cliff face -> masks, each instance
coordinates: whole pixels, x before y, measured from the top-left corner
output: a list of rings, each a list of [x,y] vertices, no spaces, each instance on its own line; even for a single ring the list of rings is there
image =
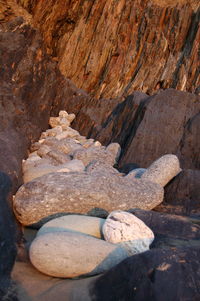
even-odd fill
[[[97,97],[113,98],[117,96],[126,96],[136,90],[151,94],[160,88],[172,87],[180,90],[198,93],[198,87],[200,80],[198,66],[198,50],[200,38],[200,31],[199,24],[200,12],[198,0],[183,0],[179,1],[165,0],[103,0],[99,1],[75,0],[44,1],[34,0],[18,0],[33,16],[33,24],[41,30],[49,53],[58,61],[61,72],[68,77],[79,87]]]

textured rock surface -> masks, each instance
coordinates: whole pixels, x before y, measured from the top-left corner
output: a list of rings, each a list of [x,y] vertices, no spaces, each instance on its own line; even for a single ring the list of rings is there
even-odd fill
[[[164,203],[156,208],[156,210],[170,213],[174,214],[187,215],[200,215],[200,170],[195,170],[185,169],[165,187],[165,192]]]
[[[149,166],[146,171],[142,174],[141,179],[142,179],[154,182],[162,186],[163,187],[172,179],[178,174],[179,174],[181,170],[179,161],[176,155],[167,154],[158,159]]]
[[[134,180],[136,178],[141,178],[144,173],[145,173],[147,169],[141,168],[137,168],[129,172],[126,176],[127,179],[132,179]]]
[[[175,248],[163,250],[155,249],[144,253],[135,255],[128,258],[118,265],[97,279],[90,291],[91,300],[98,301],[105,300],[109,301],[116,300],[159,300],[163,301],[172,300],[198,300],[200,296],[199,290],[200,280],[200,265],[199,260],[200,252],[199,248]]]
[[[198,45],[200,30],[198,25],[199,13],[199,5],[198,0],[187,0],[177,1],[167,0],[163,1],[155,0],[134,1],[130,0],[120,0],[84,1],[78,0],[74,2],[60,0],[55,3],[53,0],[47,2],[18,0],[32,13],[34,24],[41,30],[49,52],[58,60],[60,69],[65,75],[74,81],[77,86],[97,96],[112,98],[124,94],[130,93],[134,90],[140,90],[144,92],[152,92],[159,88],[165,88],[172,87],[181,90],[196,91],[199,83],[199,75],[196,67],[198,63]]]
[[[110,213],[105,222],[102,229],[105,240],[111,243],[118,244],[124,247],[128,252],[131,255],[144,252],[148,250],[150,245],[153,241],[154,235],[150,228],[145,225],[143,221],[142,221],[132,214],[127,212],[121,211],[114,211]]]
[[[94,208],[99,208],[107,211],[120,210],[125,210],[133,208],[152,209],[163,201],[163,188],[159,185],[155,183],[140,180],[130,181],[117,175],[97,174],[84,173],[56,173],[45,175],[21,186],[16,195],[14,201],[14,210],[17,217],[22,224],[26,225],[38,222],[41,219],[55,213],[63,212],[89,214]]]
[[[102,227],[105,221],[105,220],[100,218],[87,216],[79,215],[67,215],[52,220],[43,225],[37,233],[37,235],[39,235],[51,232],[66,231],[72,231],[79,232],[90,235],[99,238],[103,237],[102,236]]]
[[[14,217],[12,213],[8,199],[8,195],[11,189],[11,181],[9,177],[4,173],[0,172],[0,300],[9,300],[18,301],[14,297],[14,292],[12,292],[11,272],[14,264],[17,253],[16,243],[17,239],[16,232],[16,226]],[[12,298],[12,294],[14,299],[9,299],[9,297]]]
[[[57,277],[70,278],[86,275],[95,275],[104,272],[115,265],[120,262],[128,256],[125,250],[117,246],[91,236],[73,232],[55,232],[38,236],[31,245],[30,250],[30,259],[33,265],[40,271],[48,275]]]

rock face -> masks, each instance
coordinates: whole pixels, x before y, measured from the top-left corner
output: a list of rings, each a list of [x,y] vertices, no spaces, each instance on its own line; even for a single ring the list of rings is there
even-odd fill
[[[138,179],[134,181],[129,181],[124,178],[114,174],[94,173],[83,172],[81,173],[53,173],[45,175],[21,186],[16,195],[14,201],[14,210],[17,217],[22,224],[27,225],[37,222],[43,218],[56,213],[61,212],[88,214],[96,208],[100,208],[109,212],[115,210],[125,210],[133,208],[152,209],[163,201],[163,188],[158,184]]]
[[[102,236],[102,227],[105,221],[104,219],[100,218],[87,216],[79,215],[67,215],[57,218],[56,218],[46,223],[41,227],[37,233],[37,235],[42,235],[46,233],[52,232],[71,231],[79,232],[93,236],[97,238],[101,238]]]
[[[199,13],[198,0],[189,0],[175,1],[169,0],[161,1],[157,0],[131,1],[118,0],[86,1],[66,2],[62,0],[56,2],[52,0],[47,3],[38,0],[34,1],[17,0],[33,14],[33,23],[41,30],[49,53],[58,60],[61,72],[75,82],[77,86],[98,97],[114,98],[120,95],[126,95],[135,90],[151,93],[157,89],[170,87],[193,92],[198,91],[199,74],[196,68],[198,61],[198,45],[200,30],[198,25]]]
[[[125,260],[121,263],[97,279],[90,289],[91,300],[98,301],[105,300],[109,301],[116,300],[159,300],[163,301],[172,300],[198,300],[200,296],[199,292],[200,278],[200,267],[199,260],[200,252],[199,248],[175,248],[163,250],[156,249],[140,254],[135,255]]]
[[[86,275],[95,275],[104,272],[115,265],[120,262],[128,256],[125,250],[117,246],[91,236],[73,232],[56,232],[52,233],[48,233],[43,235],[39,235],[32,243],[30,249],[30,258],[33,265],[40,271],[48,275],[56,277],[69,278]]]
[[[165,192],[164,203],[156,208],[156,210],[170,213],[174,214],[187,215],[199,215],[200,213],[200,170],[195,170],[185,169],[176,177],[165,187]]]
[[[131,255],[144,252],[149,249],[149,245],[153,242],[154,236],[153,232],[139,219],[137,217],[130,213],[122,211],[114,211],[110,213],[105,222],[102,229],[105,240],[111,243],[122,245],[128,252]]]
[[[11,189],[11,181],[9,177],[4,173],[0,172],[0,229],[0,252],[1,256],[0,269],[0,300],[10,300],[17,301],[18,299],[14,297],[14,292],[12,292],[11,272],[16,258],[17,252],[16,243],[17,239],[16,232],[16,226],[14,218],[9,204],[7,198],[9,193]]]

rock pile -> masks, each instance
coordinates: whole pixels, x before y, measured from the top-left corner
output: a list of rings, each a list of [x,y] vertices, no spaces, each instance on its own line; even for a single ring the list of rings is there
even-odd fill
[[[166,155],[158,159],[148,168],[130,172],[127,176],[113,167],[119,158],[120,152],[120,144],[112,143],[105,147],[99,142],[82,136],[69,126],[76,116],[61,110],[58,117],[51,117],[49,123],[51,128],[41,134],[40,140],[31,146],[31,152],[27,160],[23,161],[23,174],[25,183],[18,191],[15,197],[13,205],[16,216],[23,225],[28,226],[35,224],[39,225],[44,224],[40,229],[30,248],[30,258],[33,265],[40,271],[51,276],[69,278],[99,274],[114,266],[128,256],[146,251],[154,239],[154,234],[143,222],[131,213],[122,211],[137,208],[151,210],[163,201],[164,186],[181,171],[178,159],[175,155]],[[109,215],[106,220],[99,217]]]

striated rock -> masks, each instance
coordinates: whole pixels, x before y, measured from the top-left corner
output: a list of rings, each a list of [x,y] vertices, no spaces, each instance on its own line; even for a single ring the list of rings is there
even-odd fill
[[[111,243],[117,244],[123,246],[127,251],[131,255],[144,252],[148,250],[150,245],[154,239],[154,235],[152,231],[142,221],[132,214],[127,212],[121,211],[114,211],[110,213],[105,222],[102,229],[105,240]]]
[[[52,233],[47,233],[43,235],[39,235],[32,243],[30,249],[30,259],[32,264],[40,271],[45,274],[56,277],[69,278],[99,274],[104,272],[115,265],[120,262],[128,256],[125,250],[117,246],[91,236],[73,232],[54,232]]]
[[[199,112],[200,108],[200,97],[188,93],[184,93],[180,91],[176,91],[172,89],[168,89],[148,98],[142,106],[142,103],[138,109],[137,118],[134,122],[132,129],[126,142],[126,146],[120,160],[120,165],[131,162],[137,163],[138,165],[146,168],[154,161],[158,158],[168,153],[174,154],[179,157],[181,166],[184,169],[190,161],[190,168],[198,168],[198,162],[189,158],[194,158],[194,154],[190,150],[182,156],[179,155],[179,150],[183,149],[183,138],[185,131],[185,127],[189,120]],[[194,131],[194,139],[198,140],[198,133]],[[174,114],[174,112],[177,112],[175,117],[171,118]]]
[[[166,212],[174,214],[185,215],[199,215],[200,213],[200,170],[195,170],[185,169],[176,177],[165,187],[165,192],[164,203],[155,209],[162,212]]]
[[[90,294],[91,300],[98,301],[104,300],[108,301],[117,300],[182,300],[186,299],[191,300],[199,300],[200,270],[200,265],[199,260],[200,252],[199,248],[169,248],[165,250],[156,249],[129,257],[106,273],[96,279],[90,288]]]
[[[105,219],[100,218],[81,215],[67,215],[57,218],[53,219],[42,226],[37,233],[37,237],[39,235],[43,235],[43,234],[55,232],[70,231],[78,232],[96,237],[97,238],[101,238],[102,236],[102,227],[105,221]]]
[[[20,187],[14,199],[14,210],[17,217],[22,224],[27,225],[37,222],[43,218],[56,213],[62,212],[88,214],[96,208],[99,208],[107,211],[120,210],[125,210],[133,208],[152,209],[163,201],[163,188],[158,184],[138,179],[134,181],[125,180],[125,178],[115,175],[108,174],[103,175],[95,174],[91,174],[87,172],[83,172],[81,173],[61,173],[47,174]]]
[[[167,154],[158,159],[150,165],[144,173],[142,174],[141,178],[146,180],[149,181],[155,182],[163,187],[172,179],[178,174],[179,174],[181,170],[179,161],[176,155]]]
[[[126,95],[136,90],[151,93],[161,88],[175,88],[179,90],[194,92],[198,93],[199,75],[196,67],[198,63],[198,46],[200,31],[198,24],[199,20],[199,0],[186,0],[178,1],[166,0],[162,1],[156,0],[146,0],[142,1],[122,0],[83,1],[77,0],[76,5],[72,2],[64,2],[60,0],[56,3],[52,0],[46,4],[42,1],[17,0],[32,13],[34,25],[41,30],[49,53],[58,61],[61,72],[73,81],[77,86],[98,97],[114,98],[120,95]]]

